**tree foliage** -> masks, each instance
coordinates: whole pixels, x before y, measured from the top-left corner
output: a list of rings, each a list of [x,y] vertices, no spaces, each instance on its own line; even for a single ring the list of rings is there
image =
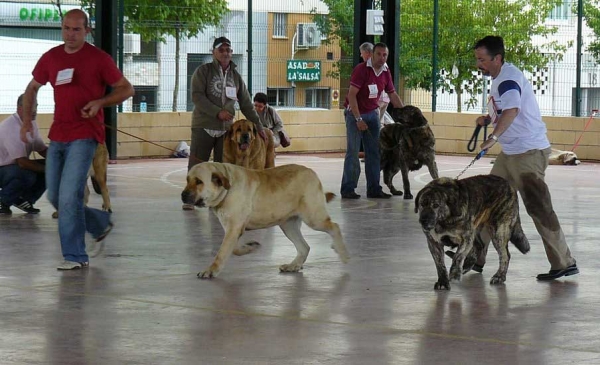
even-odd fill
[[[317,25],[322,34],[327,35],[327,39],[322,42],[325,44],[331,44],[337,40],[341,50],[341,56],[339,60],[334,63],[333,71],[329,72],[327,76],[341,79],[349,79],[352,69],[354,10],[354,0],[321,0],[327,6],[330,11],[328,15],[316,14],[313,10],[313,20]]]
[[[135,33],[141,34],[144,39],[165,42],[168,35],[178,39],[188,39],[196,36],[209,25],[217,25],[228,11],[226,0],[179,0],[175,1],[165,0],[125,0],[126,29]]]
[[[226,0],[179,0],[175,1],[169,0],[125,0],[125,15],[127,19],[125,25],[127,30],[140,34],[144,40],[156,40],[165,43],[168,35],[175,38],[175,82],[173,92],[173,101],[172,110],[177,112],[180,68],[179,64],[180,56],[180,40],[195,37],[209,25],[217,25],[228,11]]]
[[[475,96],[481,93],[484,86],[483,78],[476,73],[473,49],[475,41],[487,35],[501,35],[504,39],[508,61],[525,70],[531,71],[544,66],[553,58],[560,59],[572,42],[562,44],[549,40],[541,45],[534,44],[532,38],[546,39],[557,31],[556,27],[543,25],[546,17],[555,6],[562,4],[562,0],[496,0],[492,1],[470,0],[439,0],[439,26],[437,55],[439,72],[437,76],[438,88],[456,93],[459,110],[463,104],[461,97],[465,91],[471,98],[465,102],[469,108],[477,103]],[[400,45],[399,60],[400,72],[407,88],[432,89],[433,18],[433,1],[425,0],[402,0],[400,11]],[[354,0],[322,0],[331,9],[324,22],[320,23],[317,15],[315,20],[329,36],[339,39],[345,55],[352,55]],[[340,67],[340,76],[345,78],[344,68]]]
[[[587,47],[587,51],[590,52],[596,61],[596,63],[600,63],[600,1],[596,0],[585,0],[583,4],[583,17],[586,23],[593,33],[594,38]],[[574,9],[576,6],[574,4]]]
[[[224,16],[229,12],[227,0],[124,0],[125,30],[140,34],[143,40],[148,41],[154,40],[166,43],[168,35],[175,38],[175,82],[173,94],[173,111],[177,111],[180,69],[179,65],[180,55],[180,40],[192,38],[196,36],[207,27],[213,25],[218,25]],[[96,0],[80,0],[81,8],[93,17],[95,13]],[[52,0],[53,4],[59,9],[62,18],[61,0]]]

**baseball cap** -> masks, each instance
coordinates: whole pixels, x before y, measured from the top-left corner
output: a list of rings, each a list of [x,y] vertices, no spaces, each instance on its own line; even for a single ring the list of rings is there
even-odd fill
[[[231,46],[231,44],[230,40],[225,37],[218,37],[220,38],[216,38],[213,43],[213,50],[223,45],[227,45]]]

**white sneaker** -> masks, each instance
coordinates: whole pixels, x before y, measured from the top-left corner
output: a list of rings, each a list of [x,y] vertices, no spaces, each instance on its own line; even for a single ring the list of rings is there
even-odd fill
[[[191,204],[183,204],[182,207],[183,210],[192,211],[190,210],[195,210],[195,206]]]
[[[98,256],[104,249],[105,245],[105,240],[98,241],[96,240],[90,240],[92,241],[86,243],[86,251],[88,255],[88,256],[93,258]]]
[[[57,267],[57,270],[68,270],[81,269],[89,266],[89,262],[76,262],[65,260]]]
[[[86,244],[86,251],[90,257],[95,257],[99,255],[104,249],[105,245],[105,240],[106,236],[110,233],[114,225],[111,221],[107,227],[101,235],[96,238],[91,242]]]

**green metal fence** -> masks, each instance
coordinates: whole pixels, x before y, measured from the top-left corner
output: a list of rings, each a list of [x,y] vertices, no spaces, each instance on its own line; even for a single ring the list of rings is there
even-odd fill
[[[153,0],[134,1],[124,0],[125,30],[120,48],[124,73],[136,88],[136,96],[124,104],[123,111],[138,112],[142,110],[152,111],[191,110],[193,106],[189,96],[189,79],[196,67],[211,60],[211,45],[215,37],[224,35],[232,40],[234,51],[234,61],[253,92],[266,92],[272,105],[294,108],[337,108],[342,104],[352,67],[353,9],[355,0],[252,1],[252,16],[249,24],[247,0],[226,2],[227,11],[216,25],[209,23],[220,17],[200,6],[207,1],[196,0],[196,6],[167,6]],[[476,40],[488,34],[503,35],[507,49],[506,59],[524,69],[532,82],[543,114],[561,116],[575,115],[578,109],[581,115],[589,115],[592,109],[600,109],[599,68],[595,57],[594,8],[586,7],[590,25],[582,15],[582,30],[578,29],[578,9],[584,7],[575,0],[504,1],[442,0],[435,1],[401,0],[399,65],[401,75],[398,86],[405,100],[426,110],[478,113],[482,111],[489,83],[476,70],[472,47]],[[0,54],[2,87],[0,91],[0,113],[13,112],[17,97],[25,89],[37,60],[46,50],[61,43],[60,22],[55,15],[56,7],[48,2],[28,3],[0,1]],[[47,85],[40,93],[40,112],[52,112],[51,88]],[[198,13],[205,14],[209,22],[199,27]],[[577,39],[582,39],[581,52],[577,51]],[[73,3],[62,7],[66,10],[81,4]],[[172,29],[180,29],[178,43]],[[142,6],[144,10],[142,15],[136,13]]]

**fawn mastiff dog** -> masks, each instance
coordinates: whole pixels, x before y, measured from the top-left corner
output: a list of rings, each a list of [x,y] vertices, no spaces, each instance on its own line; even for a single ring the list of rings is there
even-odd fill
[[[95,193],[102,195],[103,204],[102,205],[102,209],[106,211],[112,212],[109,192],[107,184],[107,170],[109,159],[109,154],[105,144],[98,144],[95,153],[89,173]],[[85,201],[87,205],[89,195],[89,190],[86,186],[86,192]]]
[[[244,119],[240,119],[231,126],[225,135],[224,142],[223,161],[248,168],[257,170],[274,167],[274,160],[275,156],[274,147],[274,143],[272,133],[268,128],[263,128],[268,137],[266,142],[258,135],[258,131],[254,123]]]
[[[333,239],[332,247],[345,264],[349,257],[338,225],[331,220],[325,205],[335,196],[331,193],[324,193],[319,179],[315,172],[308,168],[293,164],[262,170],[252,170],[226,163],[205,162],[194,166],[188,173],[186,186],[181,195],[183,203],[210,207],[218,218],[225,231],[225,236],[213,263],[204,271],[197,274],[201,278],[212,278],[217,276],[236,246],[241,235],[247,230],[261,229],[278,225],[295,246],[297,251],[295,259],[288,264],[284,264],[279,267],[281,272],[296,272],[300,270],[307,258],[310,248],[301,233],[302,221],[313,229],[328,233]]]
[[[410,189],[409,171],[418,171],[424,164],[428,167],[430,175],[434,179],[439,178],[435,157],[435,138],[427,120],[423,115],[420,109],[414,106],[408,105],[402,108],[395,108],[387,110],[395,123],[384,126],[380,133],[381,169],[383,173],[383,180],[393,195],[404,195],[404,199],[413,199]],[[393,177],[401,170],[402,176],[404,193],[396,189],[393,184]]]
[[[417,195],[415,202],[415,212],[419,214],[419,221],[427,239],[428,245],[437,269],[438,279],[434,286],[435,290],[450,289],[449,280],[460,280],[463,270],[468,271],[474,265],[483,244],[480,239],[473,245],[481,229],[487,229],[490,234],[492,242],[500,257],[498,270],[491,279],[490,284],[503,283],[506,279],[510,256],[508,249],[508,241],[512,242],[520,252],[525,254],[530,250],[530,246],[521,226],[517,193],[504,178],[492,175],[481,175],[458,180],[444,177],[429,182]],[[453,258],[449,277],[444,261],[444,245],[458,248]]]
[[[549,157],[549,165],[579,165],[581,162],[575,153],[571,151],[565,151],[552,148],[551,153]]]

